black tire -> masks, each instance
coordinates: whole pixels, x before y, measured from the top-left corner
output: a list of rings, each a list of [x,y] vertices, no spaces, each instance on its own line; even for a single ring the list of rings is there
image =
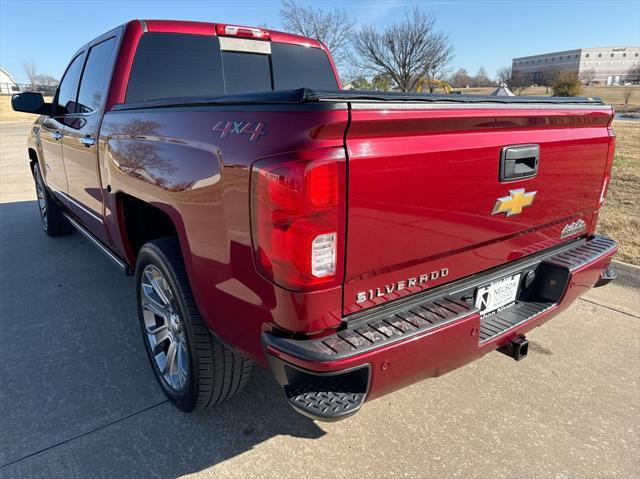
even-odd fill
[[[201,316],[193,296],[182,258],[178,240],[174,237],[167,237],[148,242],[140,250],[136,264],[136,277],[138,308],[138,313],[146,350],[157,380],[165,393],[178,408],[186,412],[202,410],[232,397],[242,389],[249,379],[253,363],[226,347],[210,333]],[[159,269],[166,280],[173,296],[173,307],[186,331],[186,337],[188,356],[188,374],[182,391],[175,391],[162,374],[152,350],[144,317],[142,300],[143,272],[150,264]]]
[[[32,169],[36,190],[38,207],[43,228],[46,234],[53,237],[58,236],[67,235],[73,232],[74,228],[63,215],[63,209],[55,200],[47,189],[42,176],[38,162],[33,162]]]

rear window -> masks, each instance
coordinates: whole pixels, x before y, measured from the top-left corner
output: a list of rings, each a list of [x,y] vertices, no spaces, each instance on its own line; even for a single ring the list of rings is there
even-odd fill
[[[272,43],[272,53],[271,57],[274,79],[274,89],[279,90],[294,89],[305,87],[316,89],[331,90],[337,89],[337,83],[329,59],[323,50],[317,48],[281,43]]]
[[[268,91],[272,89],[271,78],[271,68],[269,60],[269,55],[261,54],[227,51],[222,51],[222,58],[226,93],[243,93],[263,91]]]
[[[212,96],[298,88],[337,89],[335,77],[327,56],[324,51],[316,48],[278,43],[271,43],[271,55],[227,50],[221,52],[218,38],[214,36],[174,34],[170,33],[147,33],[142,36],[137,49],[129,79],[126,97],[127,103],[180,96]]]
[[[133,102],[172,97],[208,95],[220,95],[224,93],[219,44],[216,37],[193,35],[185,35],[166,33],[147,33],[141,37],[134,60],[127,88],[126,101]]]

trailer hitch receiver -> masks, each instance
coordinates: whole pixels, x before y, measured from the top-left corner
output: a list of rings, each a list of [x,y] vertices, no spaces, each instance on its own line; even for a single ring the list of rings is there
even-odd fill
[[[522,359],[527,356],[529,343],[524,335],[520,335],[509,343],[506,344],[498,349],[498,351],[512,358],[517,361]]]

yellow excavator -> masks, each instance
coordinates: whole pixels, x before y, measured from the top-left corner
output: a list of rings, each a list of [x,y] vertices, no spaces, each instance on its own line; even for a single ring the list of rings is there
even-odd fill
[[[422,93],[423,89],[424,90],[429,93],[429,85],[436,88],[440,88],[444,90],[446,94],[453,94],[453,89],[451,85],[445,81],[433,79],[426,78],[422,77],[418,82],[416,89],[416,93]]]

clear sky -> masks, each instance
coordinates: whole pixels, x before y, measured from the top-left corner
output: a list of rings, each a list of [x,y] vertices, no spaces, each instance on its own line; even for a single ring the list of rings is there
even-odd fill
[[[491,77],[500,67],[511,64],[511,58],[532,54],[586,47],[640,44],[640,0],[584,0],[580,1],[528,0],[422,0],[299,0],[300,3],[327,9],[337,6],[346,10],[359,25],[376,24],[381,26],[402,18],[406,10],[415,4],[438,15],[438,27],[448,34],[455,51],[455,58],[450,67],[452,72],[463,66],[473,75],[483,65]],[[12,74],[18,82],[25,82],[22,61],[33,58],[40,72],[59,78],[74,51],[85,42],[114,27],[131,19],[177,19],[262,25],[279,28],[279,0],[135,1],[118,0],[110,1],[34,1],[0,0],[0,65]]]

